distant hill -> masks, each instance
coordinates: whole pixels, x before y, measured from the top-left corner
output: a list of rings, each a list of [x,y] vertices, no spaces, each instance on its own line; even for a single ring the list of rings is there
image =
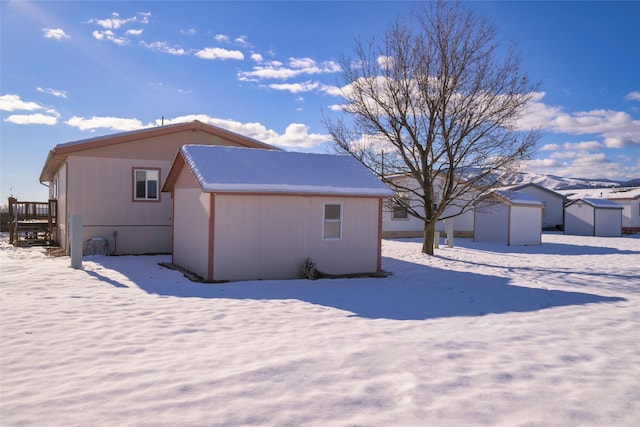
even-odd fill
[[[507,185],[515,185],[527,183],[535,183],[549,189],[556,190],[582,189],[595,188],[624,187],[640,186],[640,178],[627,181],[615,181],[607,179],[596,179],[574,178],[561,177],[552,175],[536,174],[524,172],[505,175],[499,178]]]

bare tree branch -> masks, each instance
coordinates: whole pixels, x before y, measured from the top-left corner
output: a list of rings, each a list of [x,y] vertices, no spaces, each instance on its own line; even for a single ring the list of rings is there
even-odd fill
[[[415,203],[406,208],[410,214],[424,221],[425,238],[422,252],[433,254],[433,236],[436,222],[447,217],[444,210],[456,206],[458,214],[468,211],[481,196],[499,184],[497,175],[517,168],[521,161],[528,158],[539,136],[536,131],[521,132],[515,125],[538,88],[520,68],[520,58],[512,47],[502,50],[496,39],[497,28],[459,3],[440,1],[425,4],[413,11],[406,20],[398,19],[389,26],[381,43],[356,41],[352,57],[342,59],[346,119],[324,120],[337,150],[352,155],[387,182],[392,183],[398,192],[411,195]],[[395,173],[413,179],[415,186],[403,184],[388,178]],[[399,197],[394,201],[399,204],[403,198]]]

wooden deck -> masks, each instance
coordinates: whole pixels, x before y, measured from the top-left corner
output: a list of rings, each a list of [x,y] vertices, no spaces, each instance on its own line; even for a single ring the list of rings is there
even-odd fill
[[[16,246],[31,244],[53,244],[55,241],[55,235],[57,224],[57,200],[51,200],[47,202],[31,202],[19,201],[15,198],[9,197],[9,231],[10,243]]]

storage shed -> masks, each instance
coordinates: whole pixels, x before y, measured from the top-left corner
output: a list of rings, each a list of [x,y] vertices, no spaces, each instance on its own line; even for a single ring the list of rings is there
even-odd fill
[[[564,211],[565,196],[559,193],[534,183],[527,183],[508,188],[509,190],[526,193],[543,203],[542,228],[548,230],[562,230],[564,222]]]
[[[483,242],[496,242],[511,245],[541,245],[543,203],[526,193],[506,190],[498,190],[493,192],[481,201],[477,203],[474,209],[474,241]]]
[[[173,263],[209,281],[223,281],[300,278],[307,257],[314,262],[318,270],[328,274],[372,273],[381,271],[382,204],[384,198],[394,196],[393,192],[355,159],[350,156],[288,152],[262,149],[185,145],[180,150],[172,165],[162,190],[173,195]]]
[[[621,236],[622,232],[622,206],[612,201],[604,199],[588,198],[582,198],[570,202],[565,208],[565,234],[607,237]]]

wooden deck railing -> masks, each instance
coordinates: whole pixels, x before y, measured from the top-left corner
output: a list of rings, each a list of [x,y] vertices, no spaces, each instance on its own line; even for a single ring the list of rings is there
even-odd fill
[[[54,242],[57,223],[57,200],[50,200],[47,202],[32,202],[18,201],[16,198],[10,197],[8,206],[9,214],[9,229],[10,243],[14,245],[42,243],[50,244]]]

